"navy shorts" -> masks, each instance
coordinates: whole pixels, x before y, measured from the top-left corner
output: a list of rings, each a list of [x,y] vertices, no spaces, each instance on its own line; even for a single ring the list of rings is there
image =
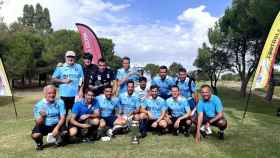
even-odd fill
[[[106,127],[107,126],[111,128],[114,126],[114,123],[117,118],[117,116],[111,116],[107,117],[102,117],[102,119],[104,119],[106,123]]]
[[[49,133],[51,133],[56,126],[56,125],[51,126],[41,125],[39,126],[34,126],[34,128],[32,130],[32,134],[37,133],[39,133],[45,136],[46,135]]]

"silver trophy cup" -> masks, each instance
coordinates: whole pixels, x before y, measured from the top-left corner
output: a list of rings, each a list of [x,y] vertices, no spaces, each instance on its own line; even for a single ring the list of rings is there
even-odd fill
[[[139,121],[136,121],[132,120],[131,123],[131,127],[130,128],[132,136],[131,144],[139,144],[140,143],[139,140],[138,136],[139,130]]]

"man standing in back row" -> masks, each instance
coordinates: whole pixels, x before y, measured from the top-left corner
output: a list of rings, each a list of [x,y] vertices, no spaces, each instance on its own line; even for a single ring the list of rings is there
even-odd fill
[[[67,51],[65,55],[65,63],[61,66],[56,68],[53,74],[52,78],[52,82],[58,84],[59,84],[59,94],[61,98],[64,102],[66,107],[66,115],[67,115],[70,108],[71,110],[74,103],[75,99],[75,98],[79,93],[80,84],[83,80],[84,79],[84,75],[82,67],[80,64],[75,63],[76,54],[72,51]],[[79,97],[82,98],[82,96]],[[82,94],[81,92],[80,95]]]
[[[139,76],[137,72],[133,72],[131,68],[130,67],[130,58],[126,57],[123,57],[122,62],[122,68],[118,69],[116,75],[117,84],[119,89],[117,91],[118,94],[116,95],[127,92],[127,81],[130,80],[134,81],[138,80]]]
[[[173,78],[167,75],[168,71],[167,67],[165,66],[160,66],[159,71],[159,75],[153,78],[153,81],[152,79],[151,85],[157,85],[159,88],[159,96],[162,98],[166,100],[167,99],[170,97],[171,97],[171,88],[174,84],[175,86],[175,82]]]

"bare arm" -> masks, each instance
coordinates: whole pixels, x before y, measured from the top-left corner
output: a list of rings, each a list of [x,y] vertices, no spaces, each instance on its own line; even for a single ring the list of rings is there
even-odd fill
[[[198,115],[197,125],[196,130],[196,135],[195,140],[196,138],[196,143],[199,143],[200,141],[200,129],[203,119],[203,112],[200,112]]]
[[[72,114],[70,119],[70,123],[75,126],[82,128],[84,128],[83,124],[82,124],[75,120],[76,115],[74,114]]]
[[[187,118],[191,116],[191,111],[188,111],[186,114],[178,118],[178,119],[182,120]]]
[[[218,112],[216,116],[209,121],[209,125],[210,124],[222,118],[223,116],[223,112]]]
[[[166,113],[166,111],[162,111],[159,119],[156,120],[157,124],[158,123],[162,120],[163,120],[164,117]]]
[[[57,84],[62,84],[69,83],[72,81],[69,79],[59,79],[55,77],[52,77],[51,82]]]

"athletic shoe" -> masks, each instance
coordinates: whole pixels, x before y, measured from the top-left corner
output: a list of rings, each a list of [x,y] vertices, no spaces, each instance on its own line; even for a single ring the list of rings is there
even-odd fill
[[[178,136],[180,132],[179,129],[174,129],[173,131],[173,135],[176,136]]]
[[[210,127],[206,128],[205,129],[205,133],[208,135],[212,134],[212,131]]]
[[[107,136],[111,137],[113,134],[113,130],[112,129],[108,129],[106,133]]]
[[[219,131],[218,133],[219,139],[224,140],[224,131]]]
[[[191,136],[190,135],[190,132],[191,128],[189,127],[190,128],[186,128],[184,132],[184,136],[187,137]]]
[[[43,150],[43,144],[39,143],[37,143],[35,149],[38,151]]]
[[[140,135],[140,138],[144,138],[148,135],[147,134],[146,132],[142,132]]]
[[[82,141],[84,143],[91,143],[91,140],[88,138],[83,138]]]
[[[111,137],[107,136],[103,137],[101,137],[101,141],[106,142],[111,140]]]
[[[205,132],[205,130],[206,130],[204,125],[202,125],[200,129],[201,132]]]

